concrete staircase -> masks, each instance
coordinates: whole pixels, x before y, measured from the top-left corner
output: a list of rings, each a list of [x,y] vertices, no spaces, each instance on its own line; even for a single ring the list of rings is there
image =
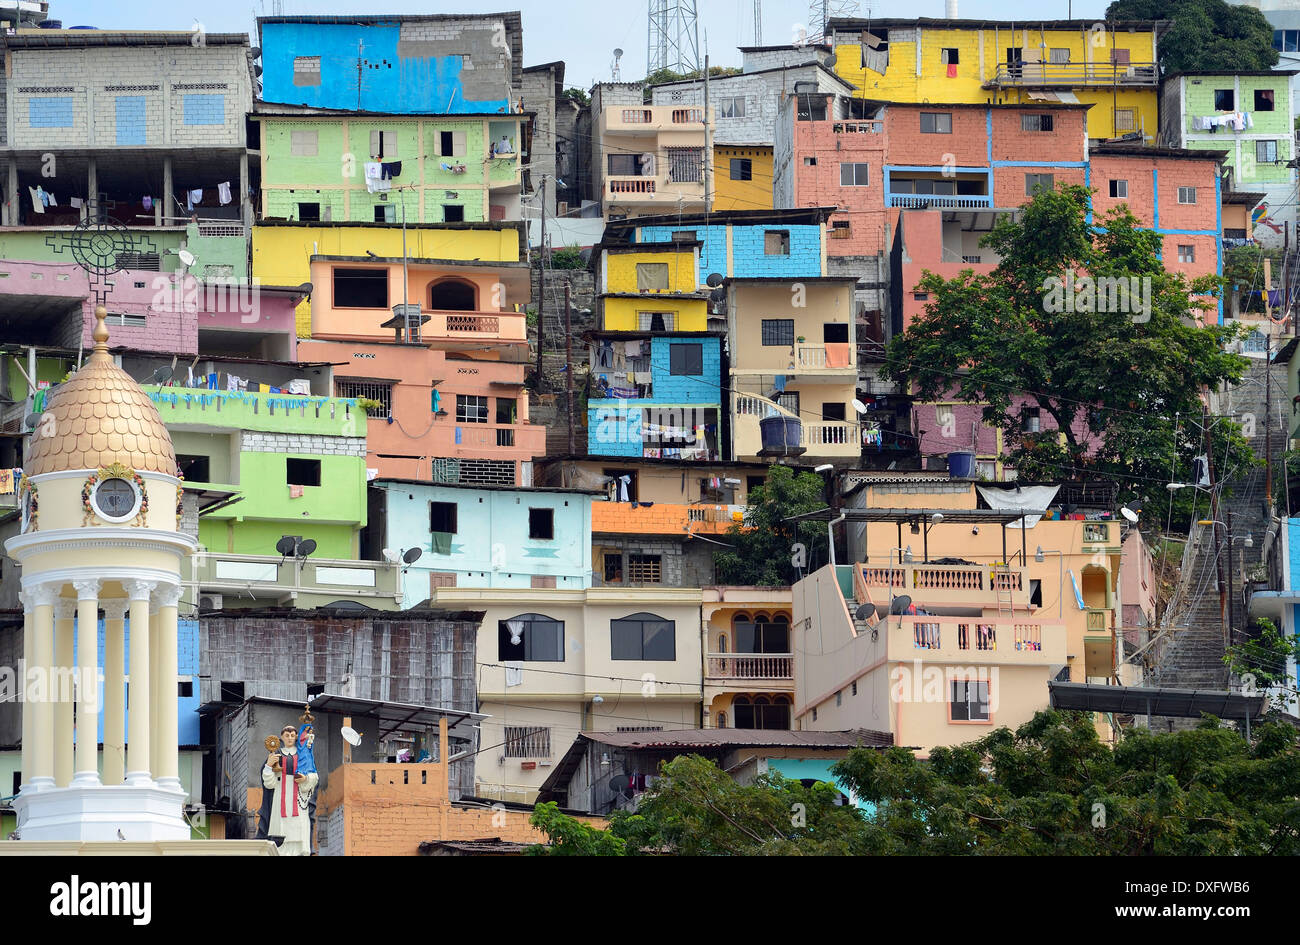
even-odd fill
[[[1225,636],[1215,565],[1214,530],[1219,532],[1220,558],[1226,583],[1230,568],[1232,625],[1239,640],[1248,618],[1242,590],[1245,575],[1260,563],[1268,521],[1266,503],[1266,472],[1263,466],[1245,469],[1215,469],[1225,488],[1219,504],[1219,520],[1226,523],[1230,511],[1233,519],[1232,562],[1227,557],[1226,527],[1193,523],[1190,530],[1179,585],[1163,624],[1177,629],[1159,657],[1150,685],[1191,689],[1225,689],[1230,685],[1229,672],[1224,662]],[[1219,411],[1242,423],[1253,414],[1255,430],[1249,445],[1262,460],[1266,449],[1265,374],[1269,366],[1263,359],[1253,361],[1245,380],[1220,398]],[[1279,401],[1285,401],[1286,383],[1285,368],[1273,368],[1273,459],[1276,466],[1285,447],[1284,433],[1276,421]],[[1208,520],[1209,509],[1202,505],[1196,517]],[[1244,546],[1247,534],[1253,538],[1253,547]]]

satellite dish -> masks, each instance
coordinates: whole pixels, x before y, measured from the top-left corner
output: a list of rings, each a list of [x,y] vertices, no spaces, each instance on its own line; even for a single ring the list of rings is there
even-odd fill
[[[912,604],[912,598],[908,595],[900,595],[891,602],[889,609],[890,615],[901,615],[905,613]]]
[[[1121,506],[1120,511],[1124,518],[1131,523],[1136,524],[1139,520],[1138,514],[1127,506]]]
[[[714,273],[708,274],[706,281],[707,285],[716,288],[722,285],[724,281],[724,277],[719,273]]]
[[[160,384],[171,379],[174,374],[174,368],[165,365],[155,370],[151,376],[151,382],[155,384]]]
[[[714,289],[710,294],[710,300],[714,302],[722,302],[726,300],[726,290],[722,288]]]
[[[616,48],[613,50],[613,54],[617,60],[625,53],[621,48]]]
[[[852,402],[852,406],[858,414],[865,414],[868,410],[867,406],[859,399],[855,398]]]
[[[413,547],[405,552],[402,557],[403,561],[408,565],[413,563],[421,557],[423,553],[422,549],[418,547]]]
[[[34,430],[38,425],[40,423],[41,415],[37,413],[28,413],[24,419],[24,424],[25,426]]]
[[[317,547],[317,541],[310,539],[305,539],[298,545],[298,552],[299,556],[305,558],[314,552]]]
[[[274,549],[284,557],[294,553],[296,543],[294,538],[287,536],[280,538]]]
[[[348,744],[354,747],[359,746],[362,740],[361,735],[350,726],[345,726],[341,728],[341,735]]]
[[[382,555],[385,561],[391,564],[396,564],[399,560],[399,555],[394,549],[388,548],[382,549]]]
[[[180,249],[177,254],[183,265],[188,268],[193,266],[196,262],[196,258],[192,253],[185,249]]]
[[[307,295],[311,294],[314,288],[313,284],[310,282],[305,282],[297,287],[297,291],[301,292]]]
[[[836,54],[832,53],[823,61],[823,65],[828,69],[833,68],[837,62],[837,58]]]

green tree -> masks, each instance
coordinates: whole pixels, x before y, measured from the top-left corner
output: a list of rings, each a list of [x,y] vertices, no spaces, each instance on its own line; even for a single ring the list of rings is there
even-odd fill
[[[584,822],[560,812],[556,803],[549,802],[536,805],[529,822],[548,836],[549,846],[536,845],[527,849],[528,855],[615,856],[626,855],[626,841],[608,831],[593,827]]]
[[[1268,70],[1278,63],[1279,57],[1272,44],[1272,27],[1260,11],[1250,6],[1231,4],[1221,0],[1114,0],[1107,9],[1105,16],[1108,21],[1144,19],[1173,21],[1171,27],[1159,40],[1160,67],[1164,73],[1222,70],[1236,72]]]
[[[1289,703],[1294,700],[1297,691],[1292,678],[1288,673],[1288,661],[1300,661],[1300,637],[1284,635],[1268,618],[1259,618],[1247,638],[1228,647],[1223,659],[1232,673],[1242,680],[1243,689],[1249,694],[1269,693],[1273,701],[1273,707],[1279,711],[1285,711]]]
[[[590,103],[590,97],[586,90],[575,87],[570,87],[563,90],[563,97],[567,98],[576,102],[583,106],[588,106]]]
[[[1015,220],[1005,215],[982,242],[1000,254],[999,266],[985,276],[966,269],[950,281],[927,271],[916,288],[931,297],[926,310],[889,346],[888,372],[923,402],[949,398],[984,406],[983,419],[1003,431],[1004,457],[1023,479],[1109,478],[1121,482],[1126,498],[1136,497],[1151,508],[1166,508],[1171,467],[1179,481],[1190,479],[1193,456],[1203,451],[1200,390],[1240,380],[1249,361],[1223,349],[1236,330],[1203,325],[1197,297],[1221,291],[1222,281],[1211,275],[1191,281],[1162,268],[1160,235],[1140,225],[1124,205],[1091,224],[1089,189],[1067,184],[1056,190],[1039,191]],[[1237,426],[1225,421],[1211,425],[1218,472],[1256,463]],[[1085,293],[1079,272],[1131,288],[1127,306],[1117,288]],[[1044,421],[1038,431],[1028,420],[1032,410]],[[1192,496],[1176,498],[1190,507]]]
[[[792,525],[784,519],[827,507],[824,479],[814,473],[802,472],[797,475],[787,466],[772,465],[763,485],[750,490],[743,522],[733,524],[726,533],[731,549],[713,553],[718,583],[737,585],[786,586],[798,581],[799,571],[807,572],[827,561],[825,524],[815,522]],[[799,554],[796,544],[803,544],[804,567],[798,569],[792,561]]]

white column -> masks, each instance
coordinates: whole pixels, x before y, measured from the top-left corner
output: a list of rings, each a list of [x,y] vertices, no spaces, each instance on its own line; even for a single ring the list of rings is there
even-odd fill
[[[54,743],[55,779],[57,787],[67,787],[71,783],[74,767],[74,707],[71,681],[74,675],[75,662],[74,623],[76,601],[60,596],[55,603],[55,633],[54,670],[49,678],[50,697],[54,704]]]
[[[79,787],[96,787],[101,785],[98,770],[98,716],[99,708],[98,685],[98,597],[101,583],[97,580],[82,580],[72,583],[77,593],[76,682],[76,736],[73,784]]]
[[[28,679],[34,677],[32,671],[36,665],[36,657],[34,599],[23,589],[18,595],[24,612],[23,637],[23,656],[18,681],[21,703],[21,773],[24,791],[31,776],[32,751],[34,739],[34,705],[30,700],[31,693],[28,686]]]
[[[128,784],[146,786],[152,785],[150,711],[151,690],[150,679],[151,661],[150,657],[149,600],[155,584],[147,581],[124,581],[123,587],[129,599],[130,638],[129,643],[129,679],[127,764],[126,779]]]
[[[105,617],[103,783],[107,785],[119,785],[125,781],[125,633],[124,620],[129,605],[124,598],[101,601]]]
[[[159,721],[161,688],[160,683],[160,619],[156,595],[151,601],[148,626],[149,630],[149,648],[148,703],[147,703],[150,721],[150,738],[149,743],[150,767],[155,785],[159,777],[160,763],[162,755],[161,728]]]
[[[156,753],[153,760],[155,778],[158,786],[179,791],[183,789],[179,777],[178,748],[178,604],[182,591],[180,585],[161,585],[155,593],[159,608],[158,619],[158,672],[154,681],[158,696],[157,712],[154,718]]]
[[[32,586],[27,591],[29,602],[33,607],[34,645],[33,661],[38,672],[36,678],[44,684],[39,692],[32,691],[33,701],[32,743],[30,751],[24,746],[24,790],[40,791],[55,788],[54,765],[54,741],[55,731],[53,693],[50,688],[54,655],[54,605],[61,592],[61,584],[45,584]]]

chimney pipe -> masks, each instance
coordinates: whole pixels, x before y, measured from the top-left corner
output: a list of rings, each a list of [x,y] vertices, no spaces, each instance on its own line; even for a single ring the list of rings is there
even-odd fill
[[[958,5],[957,0],[945,0],[945,15],[947,19],[958,19]]]

